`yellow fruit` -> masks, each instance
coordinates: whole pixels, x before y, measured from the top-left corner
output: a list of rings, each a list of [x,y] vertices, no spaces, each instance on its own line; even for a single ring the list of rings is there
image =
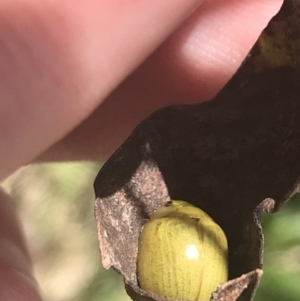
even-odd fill
[[[144,291],[151,292],[171,300],[181,299],[195,301],[208,301],[219,284],[227,281],[228,274],[227,245],[227,239],[222,229],[202,210],[184,201],[173,201],[170,206],[161,207],[151,215],[150,220],[144,226],[139,239],[139,247],[137,263],[138,278],[140,286]]]

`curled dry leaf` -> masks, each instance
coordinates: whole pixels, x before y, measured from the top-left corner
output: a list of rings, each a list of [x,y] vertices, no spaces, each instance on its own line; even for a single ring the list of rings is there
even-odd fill
[[[271,21],[236,74],[219,94],[211,101],[197,105],[186,105],[172,106],[158,111],[141,123],[129,138],[102,168],[95,181],[96,202],[95,209],[102,260],[105,268],[114,267],[124,278],[127,291],[134,301],[161,301],[165,299],[143,291],[138,286],[136,262],[138,251],[138,240],[142,226],[156,209],[173,199],[185,200],[207,212],[225,231],[229,245],[229,281],[219,286],[210,300],[252,300],[262,273],[263,234],[260,224],[262,211],[272,212],[277,209],[298,190],[298,180],[300,168],[300,84],[300,5],[298,1],[286,0],[280,12]]]

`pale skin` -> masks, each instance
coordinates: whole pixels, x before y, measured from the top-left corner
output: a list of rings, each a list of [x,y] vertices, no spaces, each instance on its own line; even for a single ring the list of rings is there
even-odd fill
[[[198,0],[154,0],[150,1],[92,0],[79,1],[67,0],[1,0],[0,8],[0,180],[4,179],[18,168],[36,160],[72,160],[77,159],[106,160],[141,120],[156,109],[166,105],[178,103],[195,103],[212,98],[233,74],[272,15],[277,12],[282,2],[278,0],[210,0],[203,4]],[[11,206],[9,196],[0,193],[0,301],[35,301],[42,300],[33,276],[22,228]],[[187,18],[196,9],[194,13]]]

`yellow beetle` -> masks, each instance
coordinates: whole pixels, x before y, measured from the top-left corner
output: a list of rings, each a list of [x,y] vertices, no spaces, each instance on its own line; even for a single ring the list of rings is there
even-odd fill
[[[145,224],[140,235],[138,256],[137,263],[137,269],[139,284],[144,291],[151,292],[165,298],[172,300],[180,299],[194,301],[208,301],[219,284],[227,281],[228,273],[228,261],[227,257],[228,249],[226,236],[220,226],[216,224],[210,216],[200,209],[186,202],[177,200],[172,202],[170,206],[165,206],[161,207],[152,214],[149,221]]]

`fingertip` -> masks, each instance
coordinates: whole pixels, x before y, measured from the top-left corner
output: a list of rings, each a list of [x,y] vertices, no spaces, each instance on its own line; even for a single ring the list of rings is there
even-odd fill
[[[219,1],[208,1],[203,4],[163,46],[161,52],[154,58],[160,61],[163,72],[162,77],[176,81],[175,97],[178,94],[177,90],[183,90],[185,97],[180,98],[192,103],[210,99],[225,85],[228,80],[236,71],[249,52],[263,30],[271,19],[278,11],[282,4],[282,0],[246,0],[242,1],[236,0]],[[191,97],[196,94],[198,97]]]

